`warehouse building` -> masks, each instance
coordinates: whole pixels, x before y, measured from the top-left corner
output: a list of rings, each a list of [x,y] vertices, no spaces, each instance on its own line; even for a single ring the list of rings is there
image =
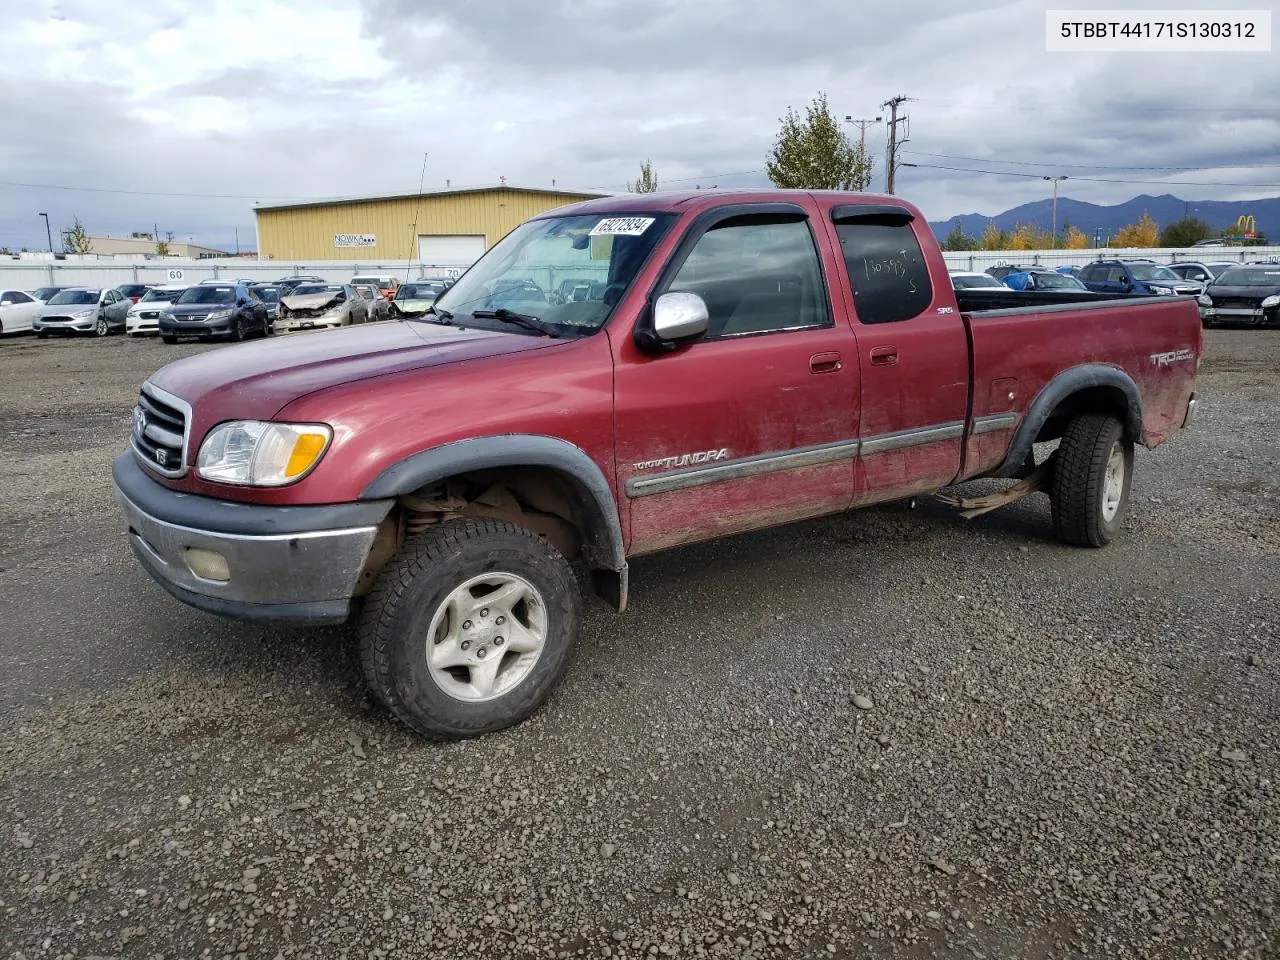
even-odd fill
[[[265,258],[303,262],[330,260],[417,260],[423,264],[468,265],[524,220],[557,207],[599,197],[606,194],[508,186],[504,183],[498,186],[447,189],[407,195],[368,196],[312,202],[256,205],[259,255]]]

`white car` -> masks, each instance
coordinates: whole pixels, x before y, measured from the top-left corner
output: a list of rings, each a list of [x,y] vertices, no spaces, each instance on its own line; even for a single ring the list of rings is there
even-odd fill
[[[19,290],[0,290],[0,335],[18,332],[28,332],[33,330],[33,322],[39,315],[44,306],[42,302],[31,295]]]
[[[126,333],[131,336],[138,336],[146,334],[158,334],[160,314],[171,307],[188,287],[182,285],[161,285],[150,288],[138,302],[130,307],[126,316]]]
[[[979,289],[991,291],[1005,291],[1010,290],[998,278],[986,273],[963,271],[951,271],[950,276],[954,290],[969,289]]]

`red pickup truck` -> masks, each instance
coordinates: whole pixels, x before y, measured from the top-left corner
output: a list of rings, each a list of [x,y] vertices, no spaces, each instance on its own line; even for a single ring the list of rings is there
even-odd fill
[[[377,699],[418,732],[437,737],[465,737],[511,725],[535,711],[562,677],[579,628],[581,601],[574,565],[589,572],[593,590],[621,612],[627,605],[628,558],[698,541],[921,494],[977,477],[1016,478],[1051,495],[1053,527],[1066,544],[1099,547],[1113,539],[1127,512],[1135,444],[1153,448],[1190,421],[1203,338],[1196,304],[1191,298],[954,291],[935,238],[917,208],[891,195],[763,191],[628,196],[588,201],[528,221],[499,242],[420,318],[240,345],[171,363],[142,385],[129,448],[112,468],[133,549],[146,570],[170,593],[193,606],[229,616],[301,622],[342,621],[358,613],[363,667]],[[1036,467],[1031,445],[1060,439],[1055,455]]]

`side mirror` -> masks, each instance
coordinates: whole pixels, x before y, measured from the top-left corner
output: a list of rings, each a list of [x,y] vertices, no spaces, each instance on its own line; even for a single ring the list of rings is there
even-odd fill
[[[709,326],[709,311],[703,299],[696,294],[684,292],[671,292],[661,295],[654,305],[651,329],[642,330],[639,345],[650,352],[665,352],[676,348],[679,344],[696,338],[706,333]]]

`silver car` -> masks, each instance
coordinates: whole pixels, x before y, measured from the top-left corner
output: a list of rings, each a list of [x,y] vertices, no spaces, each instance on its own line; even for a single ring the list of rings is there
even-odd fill
[[[380,321],[388,319],[390,315],[391,305],[378,287],[368,284],[353,284],[354,289],[366,302],[369,321]]]
[[[369,310],[365,300],[348,284],[319,283],[298,285],[288,296],[281,297],[277,310],[276,330],[282,332],[338,327],[366,322],[369,317]]]
[[[125,329],[127,314],[132,302],[116,290],[79,287],[72,287],[61,290],[51,298],[33,323],[33,328],[41,340],[53,333],[73,334],[78,333],[94,333],[101,337]]]

